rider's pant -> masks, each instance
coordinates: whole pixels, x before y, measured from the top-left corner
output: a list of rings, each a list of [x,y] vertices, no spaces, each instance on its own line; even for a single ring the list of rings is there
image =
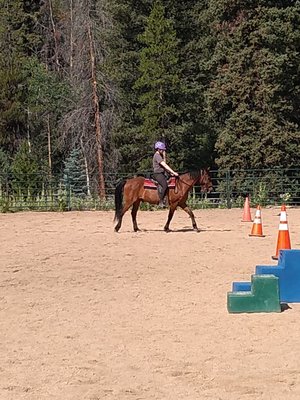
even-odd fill
[[[156,180],[157,180],[160,185],[162,190],[160,191],[159,189],[159,195],[160,201],[163,201],[164,198],[168,187],[167,179],[164,173],[154,173],[153,175]]]

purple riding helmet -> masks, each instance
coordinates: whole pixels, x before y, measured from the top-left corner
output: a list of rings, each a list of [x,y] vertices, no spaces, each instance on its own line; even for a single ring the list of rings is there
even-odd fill
[[[155,150],[157,150],[157,149],[165,151],[166,149],[166,147],[164,143],[160,141],[158,141],[157,143],[156,141],[154,148],[155,146]]]

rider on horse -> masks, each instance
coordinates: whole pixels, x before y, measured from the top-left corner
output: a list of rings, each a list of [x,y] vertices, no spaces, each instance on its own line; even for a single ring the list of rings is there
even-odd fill
[[[161,187],[161,190],[159,190],[159,208],[165,208],[166,206],[164,199],[168,187],[167,178],[164,172],[168,172],[172,175],[177,177],[180,175],[172,169],[165,161],[165,155],[166,147],[163,142],[159,141],[155,143],[155,152],[153,158],[153,175]]]

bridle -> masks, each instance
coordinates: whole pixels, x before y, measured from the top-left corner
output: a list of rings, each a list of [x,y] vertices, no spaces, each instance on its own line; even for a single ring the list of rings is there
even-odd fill
[[[179,180],[186,185],[190,187],[194,185],[195,182],[199,180],[200,182],[200,180],[203,175],[203,171],[201,170],[200,176],[191,183],[188,183],[181,178],[180,176],[176,177],[177,180],[179,181]]]
[[[200,176],[195,180],[192,181],[192,183],[189,183],[183,180],[180,176],[176,177],[176,184],[178,180],[179,181],[186,185],[190,188],[190,187],[194,186],[194,185],[196,181],[197,183],[198,179],[200,184],[200,180],[203,175],[203,171],[201,170]],[[175,187],[174,192],[177,193],[179,193],[176,190],[177,186],[175,183]]]

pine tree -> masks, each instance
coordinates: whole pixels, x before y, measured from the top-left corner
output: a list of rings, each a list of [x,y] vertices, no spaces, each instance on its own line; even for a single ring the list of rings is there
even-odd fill
[[[9,158],[7,154],[4,150],[0,149],[0,181],[2,181],[6,179],[7,178],[10,171],[10,165]]]
[[[168,15],[172,16],[177,35],[180,41],[180,47],[179,60],[181,68],[181,84],[182,92],[179,99],[179,105],[181,112],[180,124],[181,126],[181,131],[175,146],[176,158],[181,159],[184,169],[195,169],[205,166],[214,166],[214,147],[216,138],[213,121],[210,120],[206,110],[205,93],[213,76],[213,72],[210,67],[210,62],[214,49],[216,43],[216,39],[212,31],[211,21],[213,20],[212,12],[209,8],[208,1],[189,0],[184,2],[178,2],[166,1],[167,5]]]
[[[139,94],[138,90],[133,87],[139,76],[138,66],[140,61],[140,52],[143,44],[137,38],[145,31],[145,22],[151,10],[151,0],[141,0],[137,2],[133,2],[130,0],[110,0],[110,7],[113,17],[115,28],[110,37],[110,64],[111,76],[114,82],[116,89],[116,108],[115,123],[113,127],[113,141],[118,161],[117,166],[120,171],[130,173],[137,170],[141,160],[150,156],[152,151],[152,147],[141,145],[141,119],[138,113]]]
[[[62,117],[69,109],[72,101],[70,87],[64,79],[60,78],[58,74],[54,71],[49,70],[45,64],[41,63],[38,59],[32,57],[26,61],[24,68],[26,74],[27,88],[26,108],[28,112],[28,121],[27,125],[28,135],[34,143],[33,150],[36,153],[44,160],[44,164],[47,165],[47,170],[50,177],[53,171],[57,173],[56,165],[61,163],[54,160],[57,153],[58,145],[61,133],[58,127],[60,121]]]
[[[42,174],[39,173],[40,169],[36,158],[32,152],[31,152],[27,141],[23,141],[20,146],[12,163],[11,167],[13,178],[13,188],[17,194],[21,194],[25,196],[35,194],[37,189],[42,186]]]
[[[135,85],[141,92],[139,97],[141,108],[140,113],[142,121],[141,130],[141,139],[143,144],[147,144],[150,150],[156,140],[160,139],[168,143],[176,140],[176,123],[178,115],[176,104],[176,96],[180,91],[180,83],[178,65],[178,40],[171,20],[165,18],[165,10],[161,0],[155,0],[152,10],[147,20],[145,32],[139,37],[141,42],[144,46],[140,53],[140,64],[139,69],[141,74]],[[148,165],[143,162],[143,166]]]
[[[183,2],[176,2],[169,0],[163,0],[164,10],[162,16],[170,25],[169,29],[176,31],[174,52],[169,58],[172,62],[174,55],[176,60],[172,68],[172,73],[178,77],[179,81],[175,86],[168,85],[166,106],[171,105],[177,111],[171,115],[169,127],[165,132],[168,146],[168,156],[173,165],[183,169],[198,167],[204,165],[213,165],[215,134],[214,127],[205,109],[205,101],[204,94],[211,80],[210,61],[216,39],[212,34],[210,25],[212,17],[206,1],[190,0]],[[149,168],[153,146],[153,142],[157,137],[155,132],[150,133],[152,137],[147,137],[145,132],[146,106],[141,97],[151,90],[144,85],[134,84],[142,77],[143,71],[136,68],[137,63],[141,67],[141,57],[148,47],[143,40],[149,19],[149,15],[155,6],[153,1],[141,1],[133,5],[131,1],[125,0],[115,0],[114,18],[116,25],[114,32],[118,32],[110,46],[115,57],[111,57],[117,91],[118,109],[113,139],[119,156],[119,169],[128,172],[136,171],[139,167],[143,170]],[[160,21],[152,21],[154,25]],[[165,44],[161,40],[161,48]]]
[[[63,180],[66,187],[69,188],[74,195],[80,197],[86,195],[86,179],[83,160],[79,149],[74,148],[71,152],[69,156],[64,163],[65,167],[64,166]]]
[[[281,1],[269,2],[265,1],[245,2],[235,2],[231,9],[229,3],[220,1],[217,5],[218,14],[215,25],[218,42],[214,56],[216,75],[207,94],[211,116],[219,123],[216,148],[218,153],[218,165],[222,168],[237,169],[286,167],[299,164],[299,154],[300,132],[299,128],[300,80],[299,76],[300,54],[300,2],[288,1],[283,5]]]
[[[12,154],[17,150],[21,141],[27,137],[27,112],[26,108],[27,88],[26,77],[24,73],[24,66],[26,59],[30,58],[39,49],[41,41],[40,35],[35,30],[37,17],[41,5],[41,1],[28,1],[24,2],[19,0],[13,2],[9,2],[5,0],[0,0],[0,103],[0,144]]]

